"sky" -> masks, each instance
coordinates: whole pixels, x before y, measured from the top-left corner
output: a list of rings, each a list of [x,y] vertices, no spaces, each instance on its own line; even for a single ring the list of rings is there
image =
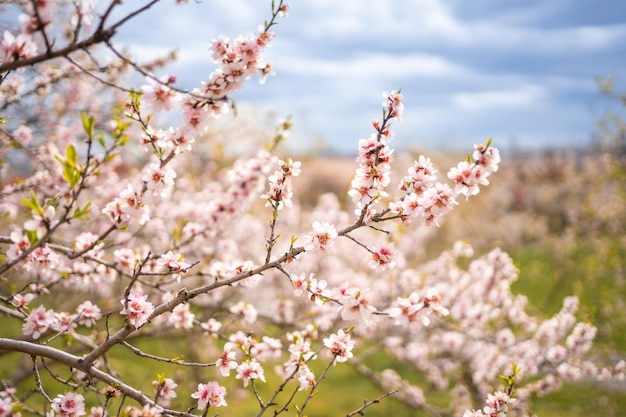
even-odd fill
[[[354,153],[359,139],[372,134],[371,119],[381,117],[383,91],[402,89],[406,109],[402,121],[393,124],[395,149],[467,150],[491,137],[496,145],[508,149],[571,147],[589,144],[599,118],[606,111],[620,106],[599,93],[596,77],[615,76],[626,82],[626,1],[609,0],[291,0],[289,15],[273,28],[276,38],[263,56],[274,64],[276,75],[261,86],[255,79],[234,97],[239,104],[292,117],[294,127],[289,146],[302,150],[323,150],[333,153]],[[171,0],[161,2],[132,21],[114,38],[116,45],[127,45],[137,58],[149,58],[176,48],[180,60],[167,70],[177,74],[181,87],[192,88],[208,77],[214,66],[210,58],[210,40],[221,34],[231,37],[253,33],[270,15],[271,0],[191,0],[183,6]]]

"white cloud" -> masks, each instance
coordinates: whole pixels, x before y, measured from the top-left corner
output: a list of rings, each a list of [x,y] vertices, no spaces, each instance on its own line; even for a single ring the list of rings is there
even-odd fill
[[[479,111],[502,108],[502,107],[515,108],[526,107],[531,106],[540,100],[544,100],[546,95],[544,88],[534,85],[525,85],[517,88],[505,90],[493,90],[474,92],[463,92],[452,94],[452,104],[456,107],[466,110]]]

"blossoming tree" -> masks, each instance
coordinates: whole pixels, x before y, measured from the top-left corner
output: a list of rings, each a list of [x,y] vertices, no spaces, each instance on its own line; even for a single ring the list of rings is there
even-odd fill
[[[0,416],[25,414],[69,416],[139,415],[206,416],[218,407],[238,408],[231,392],[244,390],[255,400],[258,415],[305,414],[316,408],[312,399],[337,366],[350,366],[380,389],[380,397],[341,411],[356,416],[388,396],[432,415],[484,416],[529,415],[532,396],[581,378],[624,379],[624,362],[603,368],[586,359],[596,328],[576,318],[578,299],[567,297],[559,314],[546,320],[526,314],[526,299],[510,291],[518,272],[508,255],[497,249],[475,259],[470,245],[459,243],[431,262],[416,264],[413,252],[424,243],[424,229],[435,228],[456,205],[479,193],[497,169],[501,157],[490,141],[477,146],[440,180],[431,159],[422,155],[401,174],[393,164],[392,123],[402,120],[402,91],[383,92],[382,117],[372,122],[372,136],[358,141],[355,170],[346,205],[334,194],[323,195],[312,211],[298,205],[297,177],[307,166],[280,155],[280,142],[287,137],[291,122],[285,118],[257,149],[220,159],[214,149],[232,139],[213,126],[231,107],[231,95],[256,75],[263,81],[273,69],[261,56],[274,37],[272,29],[289,8],[283,1],[273,2],[268,20],[252,35],[211,40],[215,70],[191,92],[178,88],[175,75],[156,76],[167,59],[139,64],[112,43],[117,29],[159,1],[133,2],[127,15],[114,22],[117,0],[96,8],[94,1],[60,1],[20,1],[19,25],[3,33],[0,84],[2,117],[2,189],[0,193],[0,310],[3,314],[0,345],[4,375],[0,392]],[[451,393],[449,404],[435,406],[420,386],[392,369],[378,370],[369,357],[382,353],[421,376],[424,384]],[[126,371],[131,357],[150,362],[157,372],[146,382]],[[132,86],[132,72],[145,76],[145,85]],[[180,116],[174,126],[165,115],[173,111]],[[171,341],[184,339],[192,342],[182,346]]]

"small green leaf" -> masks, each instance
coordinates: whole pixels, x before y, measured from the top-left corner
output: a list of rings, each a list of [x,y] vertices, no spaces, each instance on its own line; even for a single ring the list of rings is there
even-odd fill
[[[31,246],[36,244],[38,241],[37,232],[35,231],[29,230],[27,231],[26,232],[26,236],[28,239]]]
[[[98,143],[104,148],[106,149],[106,145],[104,137],[100,132],[97,136]]]
[[[84,129],[89,138],[93,137],[94,131],[94,120],[93,116],[88,116],[84,111],[82,114],[82,121]]]
[[[486,147],[489,147],[490,146],[492,142],[492,138],[489,138],[486,143]]]
[[[30,209],[39,215],[42,216],[44,215],[44,211],[38,200],[36,196],[32,191],[31,194],[30,199],[28,199],[24,197],[22,197],[22,201],[26,207]]]
[[[69,163],[65,161],[63,168],[63,176],[70,186],[75,187],[78,183],[80,178],[80,174],[76,169],[76,168]]]
[[[71,164],[74,167],[78,166],[77,165],[77,154],[76,150],[74,146],[70,144],[66,148],[66,162]]]

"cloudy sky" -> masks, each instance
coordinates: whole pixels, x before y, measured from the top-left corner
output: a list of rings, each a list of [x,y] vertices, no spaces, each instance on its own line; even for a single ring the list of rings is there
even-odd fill
[[[274,110],[280,115],[292,115],[295,126],[290,145],[314,150],[322,139],[328,150],[345,153],[354,151],[358,139],[370,135],[370,119],[380,116],[382,92],[402,88],[406,109],[403,121],[396,124],[395,147],[447,150],[463,150],[490,137],[501,147],[543,147],[585,144],[590,140],[597,119],[611,103],[599,94],[595,77],[615,75],[626,82],[626,2],[617,0],[291,0],[289,15],[274,28],[276,38],[265,56],[273,62],[277,74],[261,86],[255,81],[235,97],[240,103],[250,103],[263,111]],[[178,6],[171,0],[162,2],[127,26],[116,39],[118,44],[127,44],[135,54],[147,57],[166,50],[178,49],[180,60],[172,69],[185,87],[192,87],[207,77],[214,67],[210,60],[209,40],[223,34],[232,38],[253,32],[270,14],[270,0],[203,0]]]

